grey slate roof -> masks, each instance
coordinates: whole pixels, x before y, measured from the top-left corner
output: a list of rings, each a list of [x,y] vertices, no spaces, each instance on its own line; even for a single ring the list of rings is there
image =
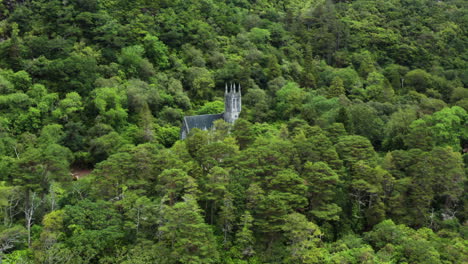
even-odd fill
[[[184,119],[184,125],[187,132],[188,132],[193,128],[198,128],[202,130],[210,129],[213,125],[213,122],[219,119],[223,119],[223,113],[219,114],[200,115],[194,116],[185,116]]]

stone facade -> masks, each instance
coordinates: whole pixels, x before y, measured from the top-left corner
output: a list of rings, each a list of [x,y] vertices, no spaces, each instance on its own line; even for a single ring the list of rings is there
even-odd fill
[[[242,105],[241,98],[241,89],[240,85],[232,84],[229,87],[226,83],[225,92],[225,109],[224,113],[208,115],[189,116],[185,116],[183,122],[181,130],[181,139],[185,139],[188,135],[192,128],[197,128],[203,130],[207,130],[212,128],[214,121],[221,119],[229,123],[233,124],[238,118],[240,114]]]

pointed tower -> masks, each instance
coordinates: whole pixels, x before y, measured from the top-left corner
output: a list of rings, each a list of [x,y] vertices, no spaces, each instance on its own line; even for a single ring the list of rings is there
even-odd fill
[[[232,84],[228,87],[227,83],[225,89],[225,107],[224,116],[223,116],[225,121],[232,124],[237,120],[240,114],[241,110],[241,88],[239,83],[237,87],[236,88],[236,84]]]

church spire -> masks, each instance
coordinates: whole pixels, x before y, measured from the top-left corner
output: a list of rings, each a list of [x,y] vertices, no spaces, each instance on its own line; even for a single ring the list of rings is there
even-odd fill
[[[230,83],[230,84],[225,93],[225,105],[224,120],[229,123],[234,123],[234,121],[238,119],[241,109],[241,87],[239,83],[238,84],[234,83]]]

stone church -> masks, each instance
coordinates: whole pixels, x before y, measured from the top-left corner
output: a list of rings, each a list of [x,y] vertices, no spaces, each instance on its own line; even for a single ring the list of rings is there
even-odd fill
[[[212,114],[192,116],[184,116],[181,132],[181,139],[185,139],[189,134],[191,129],[196,128],[203,130],[207,130],[212,128],[214,121],[221,119],[229,123],[233,124],[238,118],[241,111],[241,89],[240,85],[232,84],[228,87],[226,83],[225,92],[225,97],[224,101],[225,105],[225,109],[224,113],[216,114]]]

